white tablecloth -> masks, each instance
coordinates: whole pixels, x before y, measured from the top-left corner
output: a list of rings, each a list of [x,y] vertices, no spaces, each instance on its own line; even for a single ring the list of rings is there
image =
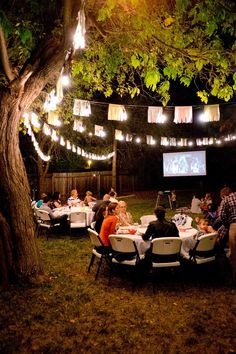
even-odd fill
[[[58,208],[54,210],[53,211],[54,215],[56,216],[60,216],[66,214],[68,215],[68,219],[71,212],[85,212],[86,214],[87,221],[87,225],[90,226],[93,221],[95,213],[88,207],[84,207],[78,206],[80,207],[74,207],[68,208],[70,207],[64,207]]]
[[[145,241],[142,239],[142,235],[144,234],[147,228],[139,226],[135,226],[131,225],[133,226],[119,228],[117,232],[119,234],[124,234],[128,236],[135,241],[139,254],[142,255],[150,248],[151,242],[149,241]],[[181,253],[182,257],[186,255],[186,252],[188,255],[189,250],[193,248],[196,243],[195,235],[196,235],[198,231],[194,228],[181,228],[179,231],[179,235],[182,241]],[[134,234],[130,233],[130,231],[136,233]]]

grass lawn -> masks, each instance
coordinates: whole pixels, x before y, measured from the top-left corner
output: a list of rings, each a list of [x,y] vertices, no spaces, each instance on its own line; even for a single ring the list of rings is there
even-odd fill
[[[0,294],[0,353],[151,353],[181,353],[236,353],[236,290],[231,288],[228,268],[224,258],[220,256],[213,271],[206,269],[197,274],[187,267],[184,273],[184,290],[172,274],[162,274],[158,277],[155,295],[149,277],[138,284],[134,292],[128,274],[122,274],[113,277],[111,285],[108,287],[108,267],[103,265],[98,280],[94,280],[96,265],[87,273],[91,252],[90,243],[85,231],[72,237],[66,236],[61,237],[55,236],[46,241],[44,237],[37,238],[46,276],[43,282],[26,286],[13,286]],[[126,199],[136,222],[142,214],[152,214],[157,199],[151,197],[143,199],[134,197]],[[168,211],[167,218],[175,213]]]

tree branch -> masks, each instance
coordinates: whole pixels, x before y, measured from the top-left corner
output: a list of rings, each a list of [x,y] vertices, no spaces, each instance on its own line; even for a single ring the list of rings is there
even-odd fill
[[[1,60],[4,72],[8,81],[10,82],[14,80],[16,78],[12,71],[8,56],[7,47],[3,30],[1,24],[0,27],[0,60]]]

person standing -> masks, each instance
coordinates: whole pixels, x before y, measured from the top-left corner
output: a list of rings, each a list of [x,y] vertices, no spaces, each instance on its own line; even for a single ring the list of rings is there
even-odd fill
[[[171,203],[173,208],[176,209],[176,201],[177,197],[176,192],[175,190],[172,190],[170,196]]]
[[[219,216],[223,224],[226,228],[229,228],[229,239],[230,257],[232,272],[233,282],[235,286],[236,284],[236,192],[231,192],[228,196],[224,196],[221,202],[221,204],[219,210]]]

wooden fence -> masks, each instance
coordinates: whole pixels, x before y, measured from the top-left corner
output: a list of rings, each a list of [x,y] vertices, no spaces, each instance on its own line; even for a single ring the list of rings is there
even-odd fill
[[[76,188],[78,190],[81,197],[84,196],[86,191],[88,190],[92,191],[95,196],[100,196],[109,191],[112,185],[112,178],[111,171],[90,171],[88,172],[60,173],[56,173],[48,174],[45,179],[44,185],[42,187],[42,191],[50,192],[52,193],[58,191],[62,194],[70,195],[71,190]],[[134,175],[126,174],[122,174],[117,176],[117,190],[119,194],[130,192],[134,192],[136,185],[136,179]]]

